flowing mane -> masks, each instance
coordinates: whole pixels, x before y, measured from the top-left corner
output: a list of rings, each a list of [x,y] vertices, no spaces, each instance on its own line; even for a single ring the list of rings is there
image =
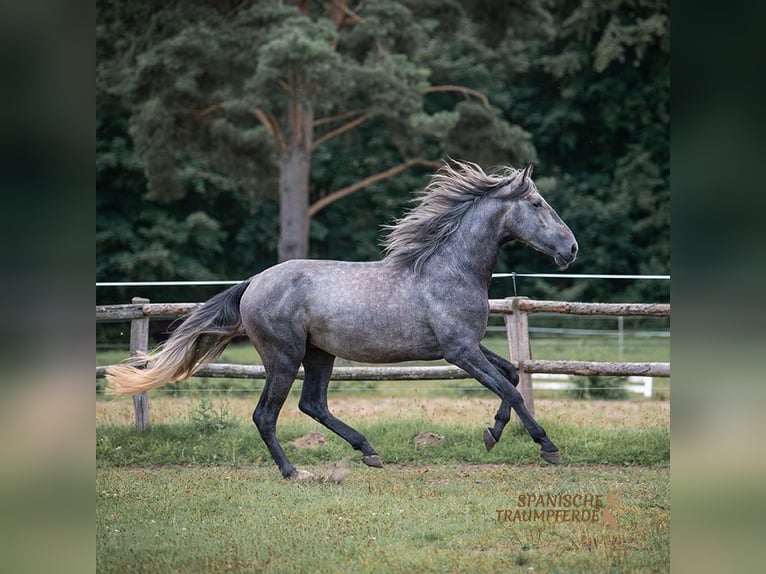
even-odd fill
[[[418,273],[425,262],[450,236],[459,226],[463,217],[477,201],[495,189],[513,182],[518,186],[512,194],[513,198],[522,196],[530,188],[519,180],[522,170],[506,168],[496,173],[487,174],[477,164],[452,160],[451,164],[446,162],[431,178],[428,184],[414,201],[415,206],[393,224],[384,226],[388,233],[382,243],[387,260],[402,268],[412,268]]]

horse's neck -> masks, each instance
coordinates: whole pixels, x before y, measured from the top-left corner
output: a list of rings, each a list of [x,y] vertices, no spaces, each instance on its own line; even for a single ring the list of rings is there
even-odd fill
[[[434,255],[428,263],[434,273],[438,274],[446,272],[453,276],[457,274],[467,281],[474,282],[488,287],[492,273],[496,264],[502,242],[503,233],[499,227],[500,213],[486,212],[486,210],[474,209],[468,212],[458,228]]]

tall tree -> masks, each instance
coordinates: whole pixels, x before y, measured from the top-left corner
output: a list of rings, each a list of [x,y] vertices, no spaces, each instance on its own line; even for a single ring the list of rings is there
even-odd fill
[[[283,3],[268,0],[241,3],[169,2],[150,13],[142,3],[99,1],[99,88],[123,97],[132,111],[130,132],[147,178],[150,198],[173,202],[187,194],[190,180],[202,180],[220,187],[241,185],[257,198],[271,195],[275,179],[280,207],[279,260],[308,256],[309,218],[337,200],[417,165],[435,166],[435,160],[448,153],[516,164],[535,159],[530,134],[508,121],[463,70],[473,64],[481,71],[482,42],[453,36],[454,30],[467,36],[475,31],[459,3],[386,2],[364,4],[355,12],[344,1]],[[318,148],[365,125],[386,134],[392,162],[372,172],[358,173],[357,180],[324,192],[310,203],[312,158]],[[459,66],[444,65],[444,57],[455,43],[469,47]]]

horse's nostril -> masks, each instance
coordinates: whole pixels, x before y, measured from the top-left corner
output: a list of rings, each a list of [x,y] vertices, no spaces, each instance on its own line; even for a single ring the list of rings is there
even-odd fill
[[[571,251],[572,255],[576,255],[578,250],[578,247],[576,243],[574,243],[571,248]]]

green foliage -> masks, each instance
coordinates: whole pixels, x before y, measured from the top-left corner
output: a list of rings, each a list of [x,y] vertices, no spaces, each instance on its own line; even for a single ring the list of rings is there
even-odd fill
[[[280,150],[274,137],[275,128],[289,139],[288,103],[292,97],[309,103],[316,119],[343,118],[314,126],[314,140],[358,117],[365,121],[313,149],[310,182],[311,202],[412,157],[436,160],[447,155],[474,161],[488,167],[537,161],[536,174],[548,199],[574,230],[581,248],[572,273],[669,273],[669,10],[667,1],[485,3],[470,0],[366,2],[336,30],[327,17],[330,4],[310,3],[308,16],[281,2],[262,0],[242,3],[194,1],[147,3],[99,0],[97,31],[97,278],[103,280],[239,278],[276,262]],[[380,225],[400,216],[412,191],[424,186],[429,169],[418,167],[367,188],[322,210],[312,220],[310,256],[359,260],[379,258]],[[579,282],[526,281],[524,295],[565,299],[667,301],[668,286],[654,282]],[[497,271],[552,271],[550,261],[525,247],[511,247],[502,252]],[[466,91],[431,91],[434,86],[457,86],[482,94],[486,102]]]
[[[191,424],[197,432],[203,433],[218,432],[230,426],[235,422],[233,416],[223,404],[217,410],[209,398],[204,397],[199,400],[199,407],[191,413]]]
[[[617,0],[603,3],[556,3],[553,13],[559,23],[552,41],[527,43],[525,47],[530,58],[527,82],[510,88],[515,95],[514,118],[525,118],[524,127],[533,134],[542,172],[556,176],[557,186],[548,196],[577,236],[581,251],[571,272],[669,274],[669,74],[668,9],[667,2],[625,2]],[[669,300],[668,287],[649,282],[623,283],[617,285],[610,283],[583,285],[575,292],[565,283],[558,285],[563,294],[589,300]],[[535,254],[515,253],[514,262],[499,262],[518,271],[531,263],[531,270],[538,270],[543,266]],[[540,285],[523,294],[548,297],[551,289]]]
[[[253,100],[281,100],[280,94],[284,94],[284,89],[274,89],[278,86],[287,86],[296,93],[299,99],[312,101],[322,95],[340,89],[344,78],[343,71],[343,63],[339,54],[332,46],[335,35],[330,22],[326,20],[312,20],[299,16],[290,16],[269,31],[258,52],[258,61],[253,75],[244,85],[244,89],[250,93]]]

